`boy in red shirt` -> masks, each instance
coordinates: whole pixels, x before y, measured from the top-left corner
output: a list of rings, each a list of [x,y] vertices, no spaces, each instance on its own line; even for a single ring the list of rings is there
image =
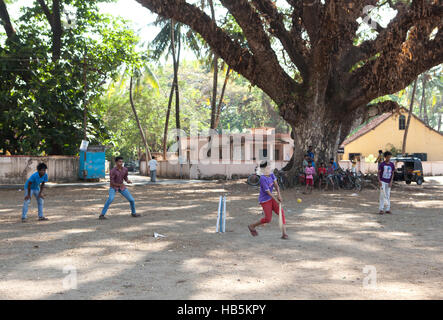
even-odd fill
[[[324,163],[322,162],[320,165],[319,169],[318,167],[319,183],[319,189],[321,190],[323,180],[325,180],[327,172],[327,170]]]

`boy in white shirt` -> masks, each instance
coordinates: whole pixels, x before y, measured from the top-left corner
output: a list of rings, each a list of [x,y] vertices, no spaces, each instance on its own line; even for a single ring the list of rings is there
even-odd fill
[[[150,172],[151,182],[156,182],[156,170],[158,162],[157,161],[154,155],[151,160],[148,163],[149,168]]]

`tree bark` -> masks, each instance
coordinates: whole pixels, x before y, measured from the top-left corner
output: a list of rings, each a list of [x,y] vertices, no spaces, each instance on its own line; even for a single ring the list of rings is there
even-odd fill
[[[173,81],[170,92],[166,117],[164,130],[163,141],[163,160],[166,160],[167,154],[167,138],[169,122],[171,108],[173,96],[175,91],[174,92],[175,87],[174,85],[174,81]]]
[[[9,14],[7,8],[6,4],[5,4],[4,0],[0,0],[0,18],[1,20],[8,38],[9,39],[11,39],[16,33],[14,28],[11,22]]]
[[[224,82],[221,93],[220,92],[220,97],[216,113],[214,128],[215,129],[217,129],[220,121],[221,112],[223,100],[227,84],[228,81],[230,76],[230,72],[231,70],[229,66],[228,67],[226,73]]]
[[[151,158],[151,155],[147,141],[144,132],[140,123],[136,108],[135,107],[133,99],[132,90],[133,92],[133,77],[131,74],[130,81],[129,95],[131,107],[138,126],[143,143],[145,148],[147,159],[148,162]]]
[[[217,95],[218,75],[218,57],[216,53],[214,53],[213,58],[213,66],[214,70],[213,75],[213,84],[211,102],[211,120],[210,127],[211,129],[215,129],[215,125],[217,110]]]
[[[216,52],[213,52],[213,86],[212,90],[211,107],[211,118],[210,127],[211,129],[215,129],[215,125],[217,110],[217,97],[218,75],[218,56]],[[213,0],[208,0],[210,8],[212,24],[215,26],[216,24],[215,17],[215,13],[214,9]],[[209,136],[209,140],[210,142],[210,138]]]
[[[402,146],[402,154],[405,154],[406,152],[406,146],[407,138],[410,122],[412,115],[414,100],[417,84],[417,80],[415,80],[414,83],[413,90],[411,96],[411,101],[409,109],[408,117],[405,129]]]
[[[63,33],[61,21],[61,13],[60,0],[53,0],[52,5],[52,13],[50,10],[45,1],[46,0],[38,0],[38,1],[50,25],[52,33],[52,61],[58,61],[61,56],[61,49],[62,45],[61,41],[62,33]]]
[[[426,73],[423,74],[422,83],[422,94],[420,106],[420,111],[423,110],[423,114],[421,118],[422,118],[427,125],[429,125],[428,112],[427,113],[426,99],[426,95],[425,97],[426,91],[426,84],[428,79],[426,78],[428,77]]]
[[[438,122],[438,131],[441,132],[442,117],[442,115],[443,114],[439,113]]]

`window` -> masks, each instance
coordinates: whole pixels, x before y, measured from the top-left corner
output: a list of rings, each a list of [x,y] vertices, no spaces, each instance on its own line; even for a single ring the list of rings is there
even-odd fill
[[[399,130],[405,130],[406,124],[406,117],[404,115],[400,115],[399,120]]]
[[[260,149],[259,154],[260,161],[261,160],[269,160],[267,159],[268,155],[267,149]]]
[[[274,160],[278,161],[281,160],[283,159],[280,159],[280,151],[279,149],[275,149],[274,152]]]

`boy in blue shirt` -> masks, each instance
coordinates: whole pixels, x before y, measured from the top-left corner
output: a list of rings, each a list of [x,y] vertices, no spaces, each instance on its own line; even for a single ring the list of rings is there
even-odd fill
[[[45,182],[48,182],[48,176],[46,173],[47,167],[45,163],[40,163],[37,167],[37,172],[31,175],[29,179],[26,182],[24,187],[25,191],[25,195],[23,208],[22,213],[22,222],[27,222],[27,217],[28,207],[31,201],[32,194],[36,198],[38,206],[38,221],[46,221],[49,219],[43,216],[43,211],[44,197],[42,192],[44,188]]]

